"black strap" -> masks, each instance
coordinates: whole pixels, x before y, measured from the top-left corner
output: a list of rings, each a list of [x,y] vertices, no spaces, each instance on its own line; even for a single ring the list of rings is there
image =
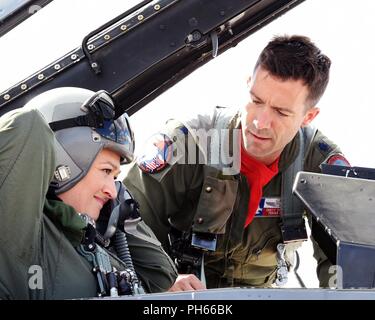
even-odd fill
[[[308,151],[316,133],[316,129],[313,127],[307,127],[299,130],[299,151],[296,160],[283,172],[282,179],[282,190],[281,194],[282,212],[281,216],[282,222],[281,229],[284,243],[307,239],[307,234],[303,217],[304,211],[304,207],[301,201],[297,197],[292,194],[293,184],[297,173],[303,170],[304,165],[305,155]]]
[[[103,126],[103,117],[98,117],[98,116],[91,113],[88,113],[90,114],[74,117],[76,118],[70,118],[62,120],[60,120],[49,123],[50,128],[55,132],[64,129],[83,126],[98,128],[104,127]]]

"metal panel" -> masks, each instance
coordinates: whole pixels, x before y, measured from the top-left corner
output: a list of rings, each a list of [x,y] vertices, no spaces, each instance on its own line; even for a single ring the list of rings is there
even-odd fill
[[[104,298],[106,300],[223,300],[227,301],[234,300],[375,300],[375,290],[344,290],[322,289],[286,289],[281,288],[273,289],[251,288],[226,288],[222,289],[211,289],[203,291],[178,292],[172,293],[151,294],[132,296],[125,296],[117,298]],[[103,300],[103,297],[98,299]]]
[[[15,2],[12,0],[8,0],[10,1],[5,1],[0,4],[0,12],[1,10],[0,19],[0,37],[12,29],[25,20],[48,4],[54,0],[24,0]]]
[[[370,180],[312,173],[301,172],[297,175],[293,189],[296,195],[302,200],[313,216],[312,231],[313,236],[332,263],[342,267],[337,271],[338,279],[337,286],[341,288],[375,288],[375,212],[374,208],[375,196],[375,180]]]
[[[129,17],[133,27],[128,26],[122,31],[123,23],[114,23],[113,28],[100,33],[88,42],[89,55],[100,65],[101,73],[95,74],[80,47],[43,69],[0,94],[0,115],[10,110],[21,107],[34,96],[49,89],[62,86],[78,86],[94,90],[105,89],[112,93],[121,108],[115,111],[118,115],[126,111],[131,115],[150,101],[190,73],[213,58],[212,31],[218,36],[218,50],[219,54],[236,44],[257,30],[303,1],[304,0],[215,0],[191,0],[187,1],[164,0],[153,1],[137,9],[137,14]],[[160,8],[155,9],[155,3],[160,3]]]
[[[300,198],[313,214],[326,228],[327,233],[331,235],[334,239],[350,243],[351,242],[370,245],[375,245],[375,181],[371,180],[351,178],[313,173],[301,172],[297,175],[294,187],[295,194]]]

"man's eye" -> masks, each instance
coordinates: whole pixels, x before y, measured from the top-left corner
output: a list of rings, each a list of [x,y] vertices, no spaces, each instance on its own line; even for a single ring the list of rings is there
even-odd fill
[[[277,110],[277,113],[282,116],[285,117],[289,116],[287,115],[289,114],[286,114],[279,110]]]
[[[256,105],[260,105],[261,103],[261,102],[257,100],[253,100],[253,103]]]
[[[112,170],[110,169],[103,169],[104,172],[109,175],[110,173],[111,175]]]

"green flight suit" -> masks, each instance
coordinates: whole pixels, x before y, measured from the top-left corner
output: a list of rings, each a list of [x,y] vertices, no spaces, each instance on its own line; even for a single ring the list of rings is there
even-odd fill
[[[74,249],[82,242],[86,225],[74,209],[60,201],[46,199],[47,190],[55,168],[54,135],[39,112],[35,110],[24,111],[20,109],[8,113],[0,118],[0,299],[64,299],[93,297],[97,296],[97,281],[92,269],[92,265]],[[128,243],[136,270],[146,291],[155,292],[167,290],[174,282],[177,274],[172,262],[157,241],[149,242],[128,233]],[[147,226],[143,222],[138,225],[139,234],[151,238],[155,237]],[[125,265],[111,254],[111,264],[119,270],[124,270]]]
[[[214,167],[203,164],[183,164],[178,161],[171,161],[158,173],[146,173],[134,162],[126,167],[126,172],[124,181],[140,204],[141,215],[167,250],[168,246],[168,233],[171,225],[181,231],[205,232],[218,234],[216,252],[205,253],[205,271],[208,288],[235,286],[268,287],[275,281],[277,266],[276,247],[282,240],[280,225],[281,217],[255,217],[249,226],[244,228],[248,207],[250,190],[246,177],[241,174],[228,175]],[[227,128],[229,133],[240,126],[240,114],[235,110],[217,107],[212,115],[199,115],[195,118],[182,121],[170,120],[160,132],[168,136],[173,143],[181,145],[185,143],[185,150],[193,150],[190,145],[192,141],[199,144],[196,138],[183,140],[185,135],[191,135],[192,129],[218,129]],[[320,164],[335,154],[341,154],[338,148],[318,130],[305,156],[304,171],[320,172]],[[279,161],[279,173],[263,188],[263,197],[280,197],[282,172],[296,159],[299,148],[299,134],[284,148]],[[327,258],[314,241],[314,255],[318,262],[317,271],[321,286],[326,286],[328,282],[327,268],[331,265]]]

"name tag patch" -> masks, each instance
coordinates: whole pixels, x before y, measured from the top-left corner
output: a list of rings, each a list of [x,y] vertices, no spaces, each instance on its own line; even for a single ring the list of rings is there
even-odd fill
[[[281,213],[281,199],[279,198],[268,198],[262,197],[261,199],[255,216],[258,217],[280,217]]]

